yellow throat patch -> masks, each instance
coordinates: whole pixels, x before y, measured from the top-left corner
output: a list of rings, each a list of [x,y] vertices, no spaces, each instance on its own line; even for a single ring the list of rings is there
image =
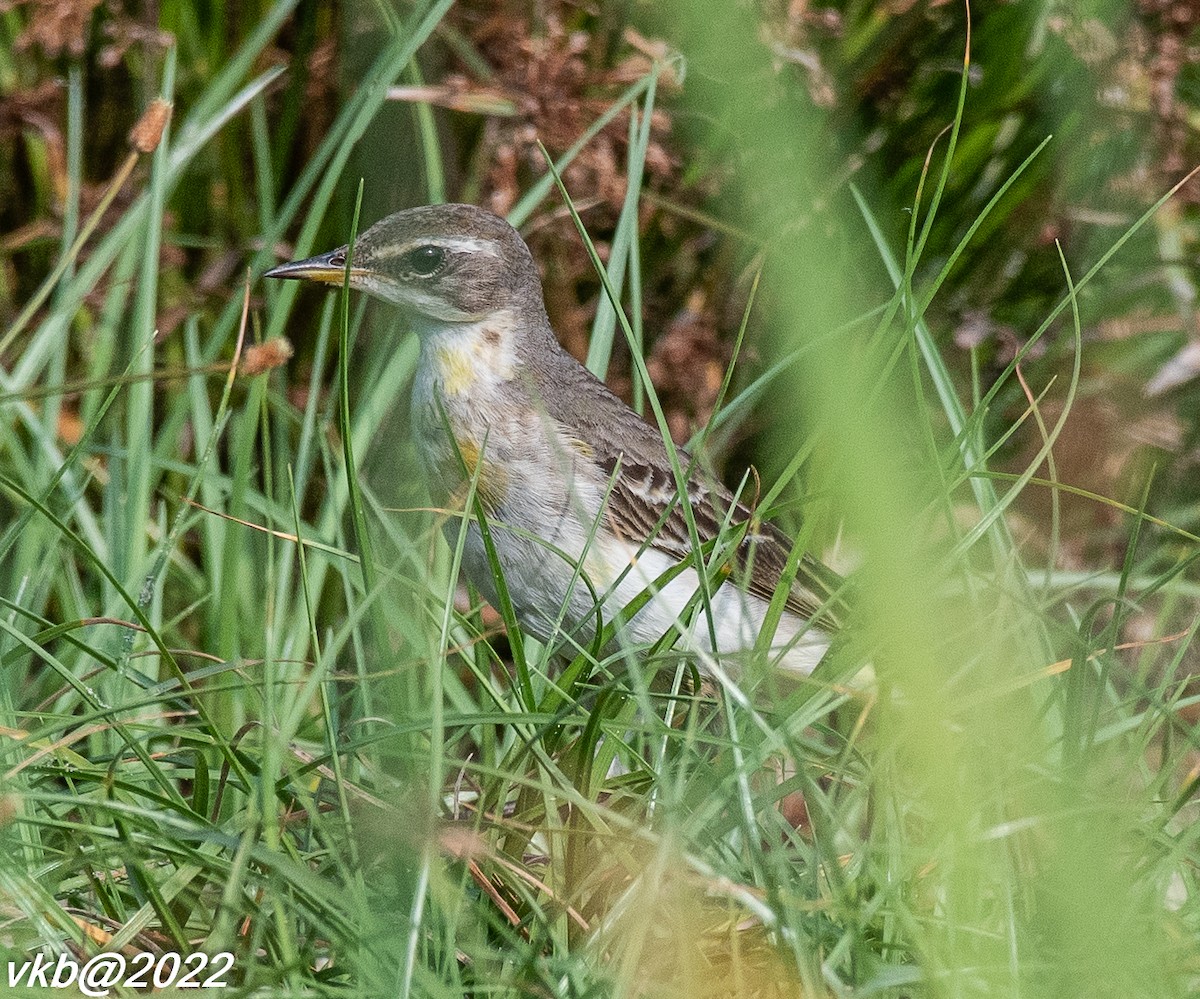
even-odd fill
[[[515,368],[510,339],[512,332],[512,320],[506,316],[493,318],[480,324],[466,335],[437,345],[433,352],[433,363],[444,394],[448,397],[462,396],[473,390],[481,382],[490,383],[507,381],[514,376]]]
[[[463,349],[456,346],[444,346],[436,349],[434,359],[443,391],[448,396],[460,396],[468,393],[478,378],[477,367],[480,362],[473,351]]]

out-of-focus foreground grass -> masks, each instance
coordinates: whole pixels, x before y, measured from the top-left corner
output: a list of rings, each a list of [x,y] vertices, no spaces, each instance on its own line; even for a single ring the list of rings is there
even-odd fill
[[[150,24],[109,3],[28,2],[0,12],[0,946],[18,963],[37,951],[233,952],[236,984],[252,995],[1167,996],[1191,994],[1200,971],[1193,629],[1196,625],[1194,189],[1186,184],[1195,75],[1189,6],[1113,7],[1089,19],[1026,3],[978,11],[969,43],[964,11],[765,3],[754,9],[528,6],[500,19],[481,4],[347,5],[253,1],[225,11],[165,0]],[[839,653],[799,690],[674,692],[656,650],[572,662],[514,635],[458,581],[407,443],[404,395],[417,350],[384,309],[254,279],[269,263],[343,243],[363,176],[365,222],[408,204],[452,198],[486,204],[521,225],[545,270],[548,307],[565,342],[640,408],[656,398],[677,440],[697,439],[733,484],[756,462],[760,508],[851,576],[852,623]],[[548,173],[537,141],[547,146],[626,311],[619,322]],[[161,137],[125,135],[157,97],[174,105]],[[345,385],[336,377],[339,335],[351,343]],[[346,429],[358,462],[348,489]]]

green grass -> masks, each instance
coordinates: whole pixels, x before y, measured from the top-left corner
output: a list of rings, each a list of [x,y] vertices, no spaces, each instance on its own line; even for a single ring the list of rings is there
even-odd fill
[[[763,483],[761,502],[817,551],[838,527],[864,563],[853,579],[854,624],[843,649],[810,681],[785,691],[752,662],[757,693],[732,682],[695,697],[666,649],[549,649],[518,632],[506,607],[507,638],[456,580],[463,536],[446,545],[405,436],[404,395],[417,350],[384,309],[254,281],[287,233],[299,258],[350,233],[354,147],[433,34],[469,46],[443,22],[447,3],[378,14],[377,51],[304,164],[287,163],[304,97],[262,53],[290,17],[317,32],[309,7],[264,3],[236,47],[189,19],[187,4],[163,4],[179,40],[143,93],[176,99],[176,117],[157,151],[135,167],[120,218],[94,230],[79,203],[89,120],[78,75],[68,77],[70,208],[41,293],[29,286],[4,329],[0,393],[0,946],[16,959],[43,948],[234,951],[238,993],[259,996],[1187,996],[1198,988],[1195,694],[1187,677],[1196,622],[1195,534],[1148,500],[1121,507],[1125,558],[1074,573],[1017,545],[1007,517],[1024,491],[1057,488],[1053,444],[1083,377],[1079,365],[1058,382],[1023,364],[1031,399],[1002,419],[998,399],[1024,398],[1014,362],[986,383],[978,363],[967,386],[938,336],[935,300],[1042,163],[1037,152],[946,243],[938,242],[957,156],[977,157],[966,75],[942,118],[955,124],[917,178],[906,236],[891,235],[886,198],[869,188],[834,200],[818,226],[792,226],[833,167],[803,139],[819,121],[746,112],[743,128],[757,139],[729,191],[764,275],[738,336],[764,356],[756,378],[733,372],[701,440],[722,440],[754,419],[768,422],[778,478]],[[601,374],[628,344],[640,400],[666,426],[642,353],[653,342],[639,309],[650,283],[635,224],[662,64],[626,87],[606,116],[631,106],[626,168],[632,181],[609,242],[588,364]],[[249,241],[250,288],[234,277],[220,306],[190,309],[174,335],[153,344],[163,301],[187,275],[160,267],[166,214],[197,215],[193,184],[220,175]],[[675,108],[695,122],[756,106],[759,63],[728,39],[755,35],[695,8],[677,35],[689,61],[729,72],[686,83]],[[1087,349],[1083,312],[1110,262],[1107,246],[1079,266],[1058,257],[1058,299],[1038,320],[1078,359]],[[432,108],[419,107],[414,128],[427,190],[453,192]],[[254,345],[292,335],[305,363],[247,376],[236,364]],[[529,188],[510,215],[520,225],[553,206],[555,184],[588,135]],[[995,471],[1008,433],[1033,433],[1036,458],[1014,472]],[[1156,219],[1151,209],[1110,244],[1129,253]],[[868,273],[887,273],[895,296],[865,294]],[[80,418],[73,444],[58,432],[64,410]],[[267,115],[272,88],[283,88],[282,115]],[[850,232],[835,254],[817,236]],[[715,578],[724,545],[705,553]],[[221,155],[232,134],[246,155]]]

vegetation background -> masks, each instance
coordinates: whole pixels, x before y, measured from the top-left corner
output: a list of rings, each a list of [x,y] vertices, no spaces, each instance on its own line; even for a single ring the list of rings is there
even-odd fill
[[[1196,659],[1200,374],[1196,262],[1200,100],[1200,9],[1184,2],[978,3],[910,2],[595,3],[3,0],[0,20],[0,945],[18,962],[38,951],[233,952],[238,995],[1183,996],[1200,990]],[[416,351],[384,309],[256,278],[271,263],[341,245],[349,233],[361,177],[363,223],[410,204],[463,199],[511,217],[543,266],[548,310],[565,344],[623,395],[739,483],[753,462],[762,508],[836,567],[853,573],[862,615],[847,655],[799,690],[743,699],[735,686],[672,698],[650,682],[656,649],[613,663],[559,662],[462,587],[406,443],[404,393]],[[629,323],[619,321],[571,215],[584,223]],[[159,99],[174,109],[160,136],[141,118]],[[558,195],[544,156],[555,158],[572,206]]]

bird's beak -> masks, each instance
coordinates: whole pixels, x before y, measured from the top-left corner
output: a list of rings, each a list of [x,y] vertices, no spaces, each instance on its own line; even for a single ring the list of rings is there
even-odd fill
[[[304,280],[321,283],[341,285],[345,279],[345,246],[327,253],[296,261],[281,264],[266,271],[263,276],[269,278]],[[366,274],[365,270],[352,266],[350,272],[352,286],[355,278]]]

